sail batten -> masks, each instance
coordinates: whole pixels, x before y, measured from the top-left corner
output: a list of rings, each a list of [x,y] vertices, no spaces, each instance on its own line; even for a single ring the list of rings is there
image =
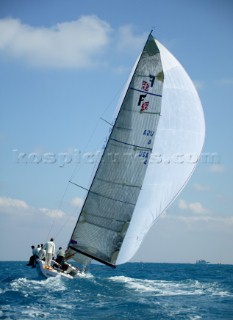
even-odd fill
[[[120,199],[115,199],[103,194],[102,194],[92,191],[89,192],[99,197],[102,197],[112,201],[116,201],[122,203],[130,205],[135,206],[135,203],[127,202]]]
[[[95,226],[101,228],[99,229],[103,229],[111,231],[116,233],[120,231],[118,231],[119,229],[118,227],[116,230],[116,228],[109,226],[109,223],[108,225],[104,225],[102,222],[102,224],[98,223],[96,223],[88,221],[87,223],[86,221],[87,224]],[[99,215],[99,219],[101,223],[101,218]],[[115,222],[117,221],[115,220],[111,220]]]
[[[127,221],[113,218],[110,218],[108,217],[95,214],[88,212],[90,213],[88,213],[90,217],[95,217],[101,219],[103,219],[110,222],[117,222],[124,223]]]
[[[96,178],[96,179],[106,183],[107,183],[111,184],[109,185],[114,184],[122,186],[126,186],[132,188],[137,188],[141,189],[141,186],[137,185],[133,185],[125,182],[119,182],[111,180],[102,179],[98,178]]]
[[[141,146],[133,144],[130,144],[124,141],[120,141],[116,139],[111,138],[110,140],[120,143],[121,143],[130,147],[133,147],[137,149],[149,150],[150,152],[152,149],[153,148],[144,147],[146,146]]]
[[[162,97],[162,95],[154,93],[152,93],[142,90],[136,88],[130,87],[131,90],[134,90],[138,92],[143,93],[154,96],[161,97]]]

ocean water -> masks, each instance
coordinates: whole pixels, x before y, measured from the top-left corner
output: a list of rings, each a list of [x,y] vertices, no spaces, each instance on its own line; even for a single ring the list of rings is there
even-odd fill
[[[76,279],[57,278],[44,279],[38,275],[36,270],[26,266],[26,262],[0,262],[1,271],[0,276],[0,319],[81,319],[108,319],[112,320],[125,319],[214,319],[218,320],[225,319],[233,319],[233,265],[211,265],[177,264],[129,263],[114,269],[104,266],[94,265],[90,266],[89,272],[85,277]]]

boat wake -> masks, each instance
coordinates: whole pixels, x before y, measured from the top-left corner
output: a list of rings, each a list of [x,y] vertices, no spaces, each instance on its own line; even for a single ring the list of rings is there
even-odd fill
[[[55,277],[45,278],[41,278],[37,280],[34,279],[20,278],[13,280],[10,285],[12,290],[17,291],[23,290],[24,289],[28,291],[28,290],[32,289],[33,291],[38,290],[45,288],[49,290],[54,292],[59,291],[63,291],[67,289],[66,285],[65,287],[66,281],[70,281],[70,279],[65,279],[59,275]],[[76,278],[76,279],[80,278],[87,279],[95,278],[92,274],[88,272],[89,273],[80,273]]]
[[[154,280],[148,280],[133,278],[122,276],[116,276],[114,277],[110,277],[109,280],[115,282],[123,283],[126,288],[134,290],[140,293],[144,293],[148,292],[153,293],[154,296],[167,296],[190,295],[203,295],[212,296],[229,297],[233,295],[222,288],[216,283],[203,283],[199,281],[195,280],[176,281]]]
[[[40,291],[45,288],[51,292],[62,291],[66,290],[64,283],[61,279],[61,277],[57,276],[58,277],[48,278],[44,280],[32,280],[25,278],[21,278],[13,280],[10,285],[13,291],[19,291],[25,295],[26,297],[31,291],[33,292]]]

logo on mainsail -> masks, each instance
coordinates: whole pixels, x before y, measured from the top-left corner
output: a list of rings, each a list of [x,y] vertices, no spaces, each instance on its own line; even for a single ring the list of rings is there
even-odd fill
[[[150,75],[149,77],[150,79],[149,78],[150,83],[146,82],[148,81],[142,80],[142,84],[141,89],[145,91],[149,91],[149,88],[152,87],[153,87],[155,79],[155,76]]]
[[[140,112],[147,110],[149,106],[149,101],[144,101],[145,97],[146,99],[147,94],[142,94],[139,96],[138,105],[139,106],[141,107]]]
[[[142,82],[142,86],[141,89],[145,91],[148,91],[150,86],[149,83],[143,80]]]
[[[147,110],[149,106],[149,101],[145,102],[144,102],[141,107],[140,112]]]

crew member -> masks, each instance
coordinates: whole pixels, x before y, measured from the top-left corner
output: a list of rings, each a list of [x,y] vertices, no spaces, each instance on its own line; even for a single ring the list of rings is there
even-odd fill
[[[57,253],[56,263],[57,262],[60,264],[62,264],[64,260],[65,254],[63,250],[62,251],[62,247],[59,247],[59,249]]]
[[[51,263],[53,255],[54,257],[55,249],[55,245],[53,237],[52,239],[51,237],[50,241],[49,241],[45,244],[44,248],[46,251],[46,258],[45,256],[46,262],[46,266],[49,268],[51,268]]]
[[[43,244],[41,244],[41,248],[39,252],[39,259],[41,260],[45,260],[46,254],[46,252],[44,248]]]
[[[32,256],[31,256],[27,265],[28,266],[32,266],[32,269],[34,267],[36,256],[36,250],[34,245],[31,246],[32,252]]]

